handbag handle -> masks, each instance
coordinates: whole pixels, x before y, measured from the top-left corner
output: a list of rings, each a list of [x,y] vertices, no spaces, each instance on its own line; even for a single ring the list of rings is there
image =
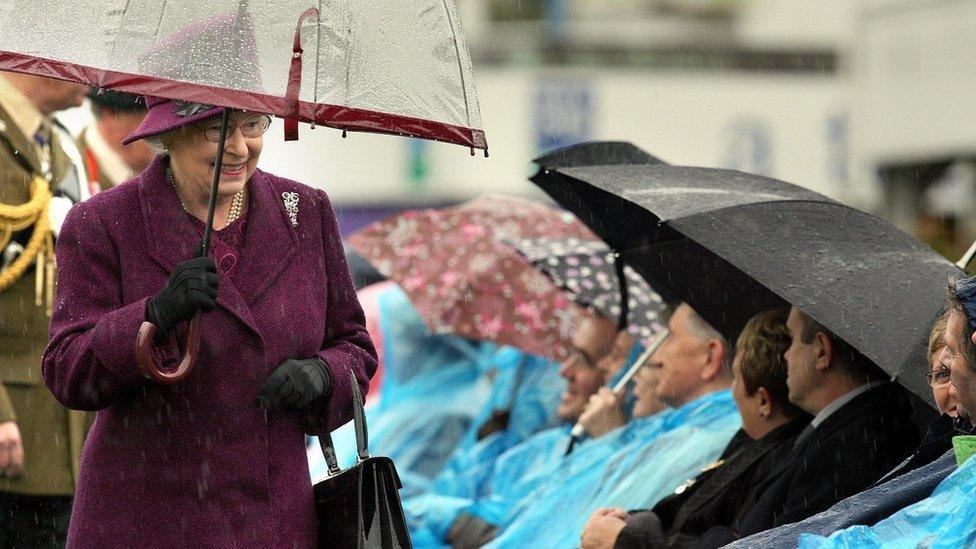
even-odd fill
[[[358,461],[363,461],[369,458],[368,445],[368,433],[365,415],[363,399],[359,385],[354,375],[350,375],[350,379],[353,402],[353,408],[354,426],[357,444],[357,449]]]
[[[350,378],[351,384],[354,427],[357,444],[357,461],[361,462],[369,458],[368,445],[368,436],[362,394],[355,376],[351,374]],[[331,433],[327,432],[318,436],[320,446],[331,477],[341,472],[334,446]]]

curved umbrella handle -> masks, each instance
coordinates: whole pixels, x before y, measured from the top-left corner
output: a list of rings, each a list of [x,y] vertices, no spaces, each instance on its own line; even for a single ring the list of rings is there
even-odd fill
[[[141,325],[137,336],[136,347],[136,361],[144,376],[157,382],[165,384],[173,384],[182,380],[192,371],[197,361],[199,350],[201,313],[197,312],[195,316],[190,320],[186,345],[186,352],[176,369],[170,372],[163,372],[156,363],[152,351],[152,342],[157,329],[155,325],[147,321]]]

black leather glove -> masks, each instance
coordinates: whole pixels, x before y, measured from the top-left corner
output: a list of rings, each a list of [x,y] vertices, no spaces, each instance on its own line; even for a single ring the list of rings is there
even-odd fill
[[[331,393],[332,379],[331,374],[325,362],[317,357],[311,359],[290,359],[283,362],[270,374],[258,395],[258,404],[267,409],[276,411],[285,410],[304,410],[317,398]]]
[[[199,311],[212,311],[216,305],[218,278],[215,261],[209,257],[198,257],[177,264],[166,285],[153,297],[148,300],[146,308],[146,319],[157,327],[157,335],[164,335],[180,323],[189,320]]]

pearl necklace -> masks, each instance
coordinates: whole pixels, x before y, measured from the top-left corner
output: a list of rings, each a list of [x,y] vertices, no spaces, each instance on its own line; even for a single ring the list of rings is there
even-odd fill
[[[238,219],[242,213],[246,186],[233,195],[233,198],[224,229]],[[167,170],[167,176],[177,195],[184,210],[189,214],[190,211],[183,199],[176,184],[172,170]]]

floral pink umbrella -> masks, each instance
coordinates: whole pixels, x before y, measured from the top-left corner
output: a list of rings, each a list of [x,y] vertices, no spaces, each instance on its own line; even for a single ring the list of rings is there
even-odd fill
[[[487,195],[454,207],[409,211],[370,225],[350,237],[348,242],[382,273],[395,281],[403,288],[431,330],[514,346],[527,352],[560,360],[568,355],[573,330],[586,313],[523,256],[504,244],[505,239],[548,237],[594,239],[594,234],[572,215],[535,202],[498,195]]]

